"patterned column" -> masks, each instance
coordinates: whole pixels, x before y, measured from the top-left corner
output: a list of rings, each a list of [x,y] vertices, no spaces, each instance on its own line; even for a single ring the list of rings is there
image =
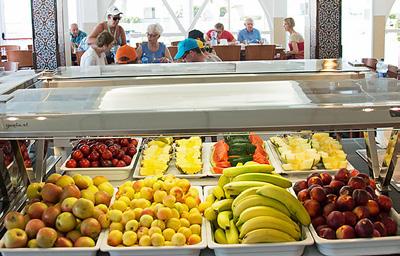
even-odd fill
[[[341,20],[342,6],[341,4],[342,0],[314,0],[311,6],[311,11],[312,17],[311,28],[312,34],[311,38],[314,39],[311,43],[311,56],[318,59],[331,58],[340,58],[342,54],[341,45]]]
[[[57,7],[56,0],[31,0],[32,11],[33,31],[33,41],[35,52],[35,64],[36,69],[48,69],[53,70],[57,68],[59,62],[57,56],[58,51],[57,36]]]

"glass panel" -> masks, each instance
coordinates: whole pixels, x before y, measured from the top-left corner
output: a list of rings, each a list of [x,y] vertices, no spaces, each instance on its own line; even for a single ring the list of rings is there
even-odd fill
[[[389,15],[387,19],[386,28],[387,29],[399,29],[400,27],[400,0],[396,0],[392,7],[392,8]]]
[[[351,1],[342,1],[342,32],[343,58],[350,60],[360,60],[361,58],[372,57],[372,0],[353,0]]]
[[[31,0],[4,0],[4,7],[5,33],[6,39],[15,39],[28,38],[32,38],[32,30],[31,7]]]
[[[187,30],[192,22],[193,18],[200,7],[204,1],[202,0],[170,0],[168,1],[167,1],[169,5],[173,11],[175,16],[180,22],[183,27]],[[192,10],[190,7],[193,5],[193,6]]]
[[[202,13],[195,27],[201,30],[205,33],[209,30],[214,28],[214,25],[219,22],[225,25],[225,30],[227,30],[233,33],[234,31],[230,31],[229,16],[228,14],[229,2],[228,0],[210,0],[206,7]]]
[[[397,0],[394,4],[387,19],[386,27],[385,44],[385,62],[389,64],[396,65],[396,66],[400,65],[400,8],[400,0]]]
[[[296,24],[294,29],[304,37],[306,36],[306,20],[308,13],[308,0],[288,0],[287,3],[287,17],[291,17],[295,20],[295,24]],[[283,25],[282,23],[282,28],[278,28],[284,30]],[[289,34],[287,32],[287,40],[288,38]]]

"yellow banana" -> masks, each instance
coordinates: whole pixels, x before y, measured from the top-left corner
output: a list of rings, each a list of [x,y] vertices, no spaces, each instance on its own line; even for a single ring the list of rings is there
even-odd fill
[[[219,212],[230,210],[232,205],[233,199],[222,199],[224,200],[217,201],[213,203],[211,207],[215,210]]]
[[[215,187],[214,187],[213,191],[213,195],[214,195],[216,199],[220,200],[224,198],[225,198],[225,193],[223,189],[221,187],[217,186]]]
[[[256,229],[246,234],[242,240],[242,244],[266,243],[273,243],[288,242],[292,242],[296,241],[295,239],[286,233],[275,229]]]
[[[224,212],[220,212],[217,217],[217,222],[220,228],[225,229],[223,230],[228,230],[230,227],[230,221],[232,218],[232,212],[230,211],[222,211]]]
[[[207,220],[211,222],[212,221],[216,220],[217,219],[217,215],[215,211],[212,207],[207,207],[209,208],[206,208],[204,212],[204,216]]]
[[[214,238],[217,243],[222,244],[228,244],[226,237],[225,231],[223,229],[220,228],[216,229],[216,230],[214,234]]]
[[[238,230],[233,220],[230,220],[230,227],[227,231],[226,229],[226,236],[228,244],[238,244],[239,242],[239,235]]]
[[[259,187],[252,187],[247,189],[242,192],[236,197],[235,198],[232,204],[232,208],[235,208],[240,201],[244,198],[250,195],[254,195],[258,194],[255,192],[257,191]]]
[[[209,202],[214,203],[214,202],[216,199],[214,195],[213,194],[209,194],[206,198],[206,201]]]
[[[230,182],[230,178],[224,175],[221,175],[219,178],[218,182],[218,186],[222,188],[224,188],[222,187]]]
[[[223,170],[223,174],[228,177],[232,177],[231,178],[241,174],[248,173],[271,173],[274,169],[275,168],[271,165],[265,164],[259,164],[255,165],[247,165],[232,167],[226,168]]]
[[[239,217],[242,212],[247,209],[251,207],[258,206],[267,206],[275,208],[285,214],[289,216],[290,216],[290,213],[288,209],[280,202],[274,199],[258,195],[250,195],[241,201],[236,207],[232,208],[234,218],[235,217]]]
[[[289,188],[292,186],[292,182],[289,180],[279,175],[275,175],[264,173],[247,173],[245,174],[241,174],[233,178],[232,182],[239,181],[257,181],[270,183],[284,188]]]
[[[266,184],[265,182],[253,181],[239,181],[235,182],[231,182],[227,184],[223,187],[226,194],[237,196],[238,195],[245,190],[249,188],[256,187],[260,187]]]
[[[244,210],[240,215],[236,223],[238,227],[242,225],[247,221],[253,218],[261,216],[269,216],[277,218],[285,221],[290,222],[296,227],[296,230],[300,232],[300,229],[296,223],[288,216],[275,208],[267,206],[255,206]]]
[[[287,190],[275,185],[271,184],[267,184],[257,190],[257,194],[277,200],[285,205],[292,215],[296,217],[296,218],[302,225],[308,226],[311,221],[310,217],[308,213],[304,207],[297,198],[296,198]]]
[[[279,230],[288,234],[294,238],[295,240],[299,240],[301,236],[300,232],[298,232],[292,222],[288,222],[274,217],[268,216],[260,216],[251,219],[247,221],[241,226],[239,238],[243,238],[246,234],[254,230],[259,229],[265,228],[268,229],[274,229]]]

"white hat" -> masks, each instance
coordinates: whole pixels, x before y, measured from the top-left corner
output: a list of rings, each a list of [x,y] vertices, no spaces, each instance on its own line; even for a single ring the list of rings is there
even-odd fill
[[[117,16],[118,15],[122,14],[122,12],[115,6],[111,6],[107,11],[107,15]]]

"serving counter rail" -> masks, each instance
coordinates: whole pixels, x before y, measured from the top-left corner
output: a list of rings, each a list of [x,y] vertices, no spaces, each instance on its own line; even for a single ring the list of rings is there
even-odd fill
[[[58,69],[55,75],[47,79],[47,87],[110,86],[132,85],[143,84],[166,84],[189,83],[234,82],[265,81],[288,80],[332,80],[355,79],[364,78],[364,73],[369,71],[366,67],[352,67],[347,61],[341,60],[337,61],[331,60],[284,60],[280,61],[255,61],[233,62],[205,63],[178,63],[141,65],[137,64],[127,65],[111,65],[103,67],[91,67],[87,68],[73,67],[63,67]],[[329,66],[329,63],[334,63],[334,66]]]

